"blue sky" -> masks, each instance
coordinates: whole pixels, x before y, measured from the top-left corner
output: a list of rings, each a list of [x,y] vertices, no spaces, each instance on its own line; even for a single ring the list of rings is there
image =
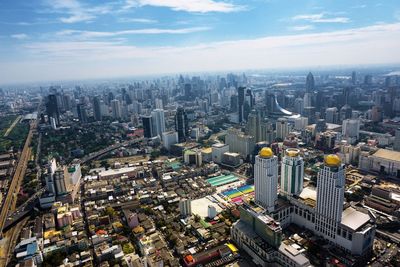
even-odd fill
[[[115,1],[85,0],[2,0],[0,4],[0,83],[118,77],[134,75],[159,74],[178,72],[209,71],[267,68],[290,68],[337,65],[394,64],[400,63],[400,4],[399,0],[363,1],[341,0],[320,1],[314,0],[122,0]]]

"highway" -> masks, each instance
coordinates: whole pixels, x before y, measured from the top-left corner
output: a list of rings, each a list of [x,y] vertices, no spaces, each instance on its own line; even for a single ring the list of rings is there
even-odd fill
[[[31,151],[30,144],[33,136],[33,132],[36,128],[36,121],[30,123],[30,129],[27,137],[16,168],[11,182],[8,189],[7,194],[3,202],[0,214],[0,235],[2,235],[4,226],[9,212],[15,210],[16,206],[17,195],[19,191],[21,183],[25,174],[26,169],[27,165],[30,155]]]
[[[103,149],[96,152],[94,152],[84,157],[80,160],[80,163],[83,164],[96,158],[107,153],[112,151],[113,150],[118,149],[125,146],[135,144],[144,140],[144,138],[137,138],[137,139],[126,141],[122,143],[119,143],[115,144]]]

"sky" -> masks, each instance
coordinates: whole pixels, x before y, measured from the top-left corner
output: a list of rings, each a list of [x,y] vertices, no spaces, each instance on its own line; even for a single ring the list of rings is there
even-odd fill
[[[314,67],[389,64],[400,64],[400,1],[396,0],[183,0],[118,0],[114,1],[92,0],[1,0],[0,5],[0,84],[51,81],[109,78],[160,74],[223,71],[251,69],[310,68]]]

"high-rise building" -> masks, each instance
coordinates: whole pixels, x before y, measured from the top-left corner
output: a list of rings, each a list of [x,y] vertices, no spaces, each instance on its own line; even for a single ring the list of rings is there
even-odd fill
[[[285,155],[282,160],[281,167],[281,179],[280,188],[282,193],[290,195],[298,195],[302,192],[303,188],[304,168],[304,163],[303,159],[300,155],[300,151],[297,149],[291,148],[285,150]]]
[[[144,137],[146,138],[150,138],[154,137],[153,128],[153,121],[152,123],[153,117],[150,115],[143,115],[141,116],[143,128],[144,133]]]
[[[65,178],[65,172],[63,168],[58,168],[54,173],[53,178],[55,186],[56,194],[58,197],[67,193],[67,186]]]
[[[287,135],[289,134],[290,130],[290,126],[287,119],[285,118],[279,118],[276,123],[276,138],[278,138],[284,140]]]
[[[182,217],[186,217],[191,215],[192,211],[191,210],[191,200],[186,198],[184,198],[179,201],[179,206],[180,214]]]
[[[264,119],[260,124],[260,141],[264,141],[270,144],[275,140],[275,135],[272,123],[267,120]]]
[[[160,109],[156,109],[151,112],[152,120],[152,128],[153,128],[152,132],[154,136],[158,135],[161,139],[162,137],[162,133],[165,132],[165,117],[164,110]]]
[[[87,117],[87,111],[85,105],[81,103],[82,104],[78,104],[77,107],[78,118],[81,123],[86,123],[88,122]]]
[[[357,119],[347,119],[343,121],[342,126],[342,134],[343,138],[347,139],[350,143],[354,143],[359,137],[360,125],[360,121]]]
[[[304,100],[301,98],[299,97],[294,100],[294,111],[299,114],[303,114],[304,110]]]
[[[114,119],[121,119],[122,117],[122,110],[120,101],[117,99],[113,99],[111,102],[112,114]]]
[[[307,75],[306,82],[306,90],[304,96],[304,107],[309,107],[313,106],[312,103],[312,99],[315,88],[314,76],[313,76],[311,72]]]
[[[316,219],[315,227],[317,232],[321,233],[327,237],[333,239],[335,239],[337,232],[337,228],[342,219],[344,199],[345,173],[344,165],[341,162],[340,158],[336,155],[327,155],[324,160],[324,165],[318,173],[317,184],[317,196]]]
[[[163,132],[162,134],[163,146],[168,150],[170,150],[171,146],[177,143],[178,143],[178,133],[175,131],[170,131],[168,132]]]
[[[175,117],[175,129],[178,133],[178,138],[179,142],[184,142],[189,133],[189,128],[187,115],[184,108],[183,107],[179,107],[177,110]]]
[[[59,126],[60,124],[60,111],[58,106],[57,97],[55,94],[52,94],[48,95],[46,103],[46,112],[48,116],[49,122],[50,124],[50,118],[54,118],[55,122],[56,122],[56,126]]]
[[[244,110],[245,92],[245,87],[238,87],[238,113],[239,123],[241,123],[244,119]]]
[[[394,148],[395,151],[400,151],[400,128],[397,128],[395,133]]]
[[[338,111],[336,107],[330,107],[332,108],[327,108],[325,114],[325,119],[327,123],[335,124],[338,123]]]
[[[255,200],[255,202],[262,206],[270,212],[274,211],[274,207],[277,200],[278,169],[278,160],[277,156],[275,156],[270,148],[265,147],[260,150],[259,154],[255,157],[254,172]]]
[[[352,72],[351,81],[354,86],[357,82],[357,79],[356,72],[354,71]]]
[[[225,138],[225,143],[230,146],[229,147],[229,152],[233,152],[238,153],[244,158],[248,158],[249,156],[253,154],[255,145],[255,139],[253,136],[247,135],[242,132],[238,129],[232,128],[230,128]]]
[[[265,94],[265,102],[267,110],[268,113],[271,114],[275,112],[276,112],[275,96],[272,92],[266,91]]]
[[[95,121],[101,121],[102,119],[101,102],[99,97],[97,96],[95,96],[93,100],[93,109],[94,117]]]
[[[254,110],[249,114],[249,115],[247,119],[247,126],[246,128],[247,134],[253,136],[255,140],[255,142],[257,142],[261,141],[261,119],[259,113]]]

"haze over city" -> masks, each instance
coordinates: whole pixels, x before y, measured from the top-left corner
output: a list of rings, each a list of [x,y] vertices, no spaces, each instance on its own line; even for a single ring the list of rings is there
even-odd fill
[[[400,64],[400,54],[395,52],[400,42],[400,12],[397,0],[381,1],[290,1],[258,0],[246,1],[188,0],[184,1],[168,0],[158,1],[148,0],[117,1],[43,0],[37,1],[1,1],[0,6],[0,65],[1,73],[0,84],[36,81],[71,80],[124,77],[143,75],[240,70],[253,69],[284,69],[338,66]]]
[[[117,0],[50,0],[22,1],[0,0],[0,267],[110,267],[284,267],[343,266],[400,267],[400,52],[400,2],[396,0],[365,1],[355,0]]]

